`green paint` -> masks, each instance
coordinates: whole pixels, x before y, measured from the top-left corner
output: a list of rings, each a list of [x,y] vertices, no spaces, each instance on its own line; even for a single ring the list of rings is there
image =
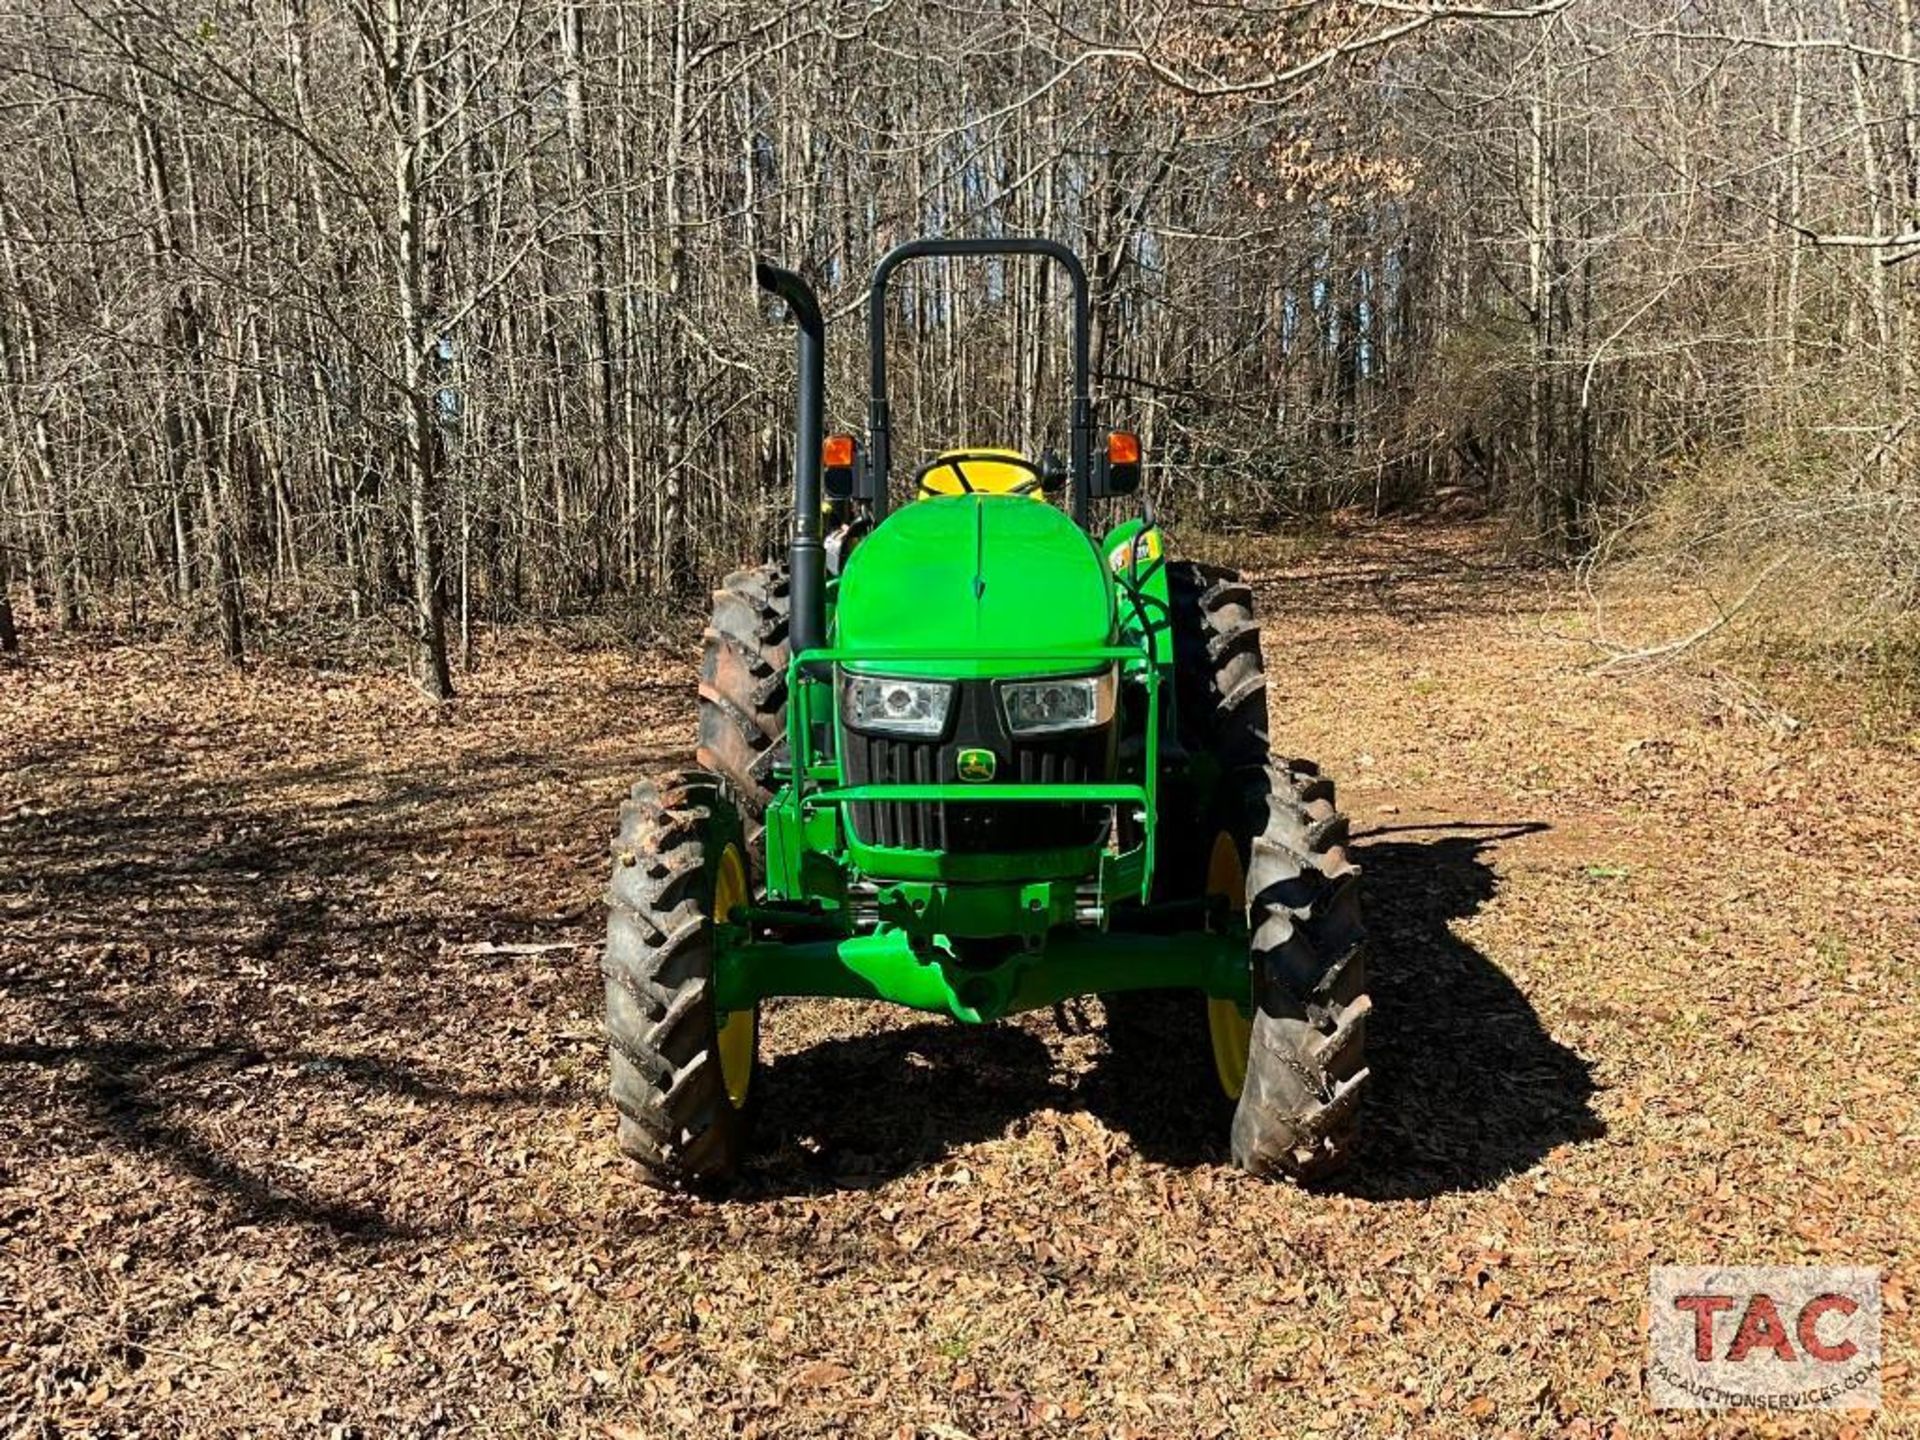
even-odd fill
[[[901,880],[936,880],[968,885],[1004,884],[1023,879],[1083,878],[1094,870],[1101,852],[1099,845],[1024,852],[1015,857],[987,854],[956,854],[944,851],[870,847],[848,835],[845,854],[849,863],[861,872]],[[1104,893],[1103,900],[1138,898],[1133,892],[1112,891]]]
[[[1102,558],[1089,539],[1063,512],[1029,497],[964,495],[918,501],[895,512],[855,549],[840,580],[832,632],[836,647],[972,656],[938,661],[902,658],[871,666],[904,675],[997,676],[1037,673],[1031,664],[992,658],[993,650],[1073,652],[1111,644],[1115,627],[1114,587]]]
[[[830,594],[829,647],[789,661],[788,767],[774,776],[764,842],[767,901],[742,914],[743,925],[716,927],[716,1002],[728,1012],[780,994],[872,998],[975,1023],[1084,994],[1135,988],[1183,988],[1250,1003],[1247,937],[1237,921],[1206,930],[1202,906],[1149,908],[1164,729],[1173,695],[1165,536],[1132,520],[1096,544],[1057,509],[1026,497],[956,496],[917,502],[894,513],[857,547]],[[1096,784],[1002,782],[993,749],[969,746],[953,754],[955,782],[849,785],[834,755],[835,675],[846,669],[953,679],[1082,673],[1118,664],[1125,714],[1139,727],[1132,770]],[[1139,844],[1096,843],[1041,852],[965,854],[864,845],[845,822],[845,806],[870,800],[922,804],[1094,804],[1137,818]],[[1192,756],[1182,792],[1187,804],[1208,794],[1211,758]]]
[[[1017,936],[1033,944],[1043,941],[1054,928],[1074,923],[1079,881],[1086,869],[1084,862],[1074,872],[1055,879],[1031,881],[1025,884],[900,881],[881,888],[876,899],[881,922],[918,936],[946,936],[965,939]]]
[[[1123,637],[1149,643],[1155,664],[1170,669],[1174,662],[1169,619],[1169,588],[1166,573],[1166,540],[1164,532],[1136,518],[1122,523],[1109,532],[1100,547],[1116,585],[1118,621]]]
[[[928,802],[1145,803],[1148,794],[1142,785],[1121,783],[1070,783],[1048,784],[1034,782],[989,784],[943,783],[879,783],[840,787],[810,792],[805,799],[812,803],[834,802],[845,803],[878,800]]]
[[[987,969],[962,964],[944,935],[917,941],[898,927],[843,939],[788,944],[739,939],[739,930],[723,926],[716,950],[715,1004],[729,1013],[774,996],[799,995],[883,1000],[973,1024],[1044,1007],[1078,995],[1134,989],[1193,988],[1220,998],[1245,1000],[1249,992],[1248,953],[1245,933],[1216,934],[1197,930],[1171,936],[1064,931],[1041,948],[1020,952]]]

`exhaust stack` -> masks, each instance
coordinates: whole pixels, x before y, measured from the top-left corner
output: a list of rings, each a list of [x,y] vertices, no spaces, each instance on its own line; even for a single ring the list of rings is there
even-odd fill
[[[789,553],[790,593],[789,643],[793,654],[825,647],[825,562],[823,539],[822,433],[824,426],[824,323],[816,293],[800,275],[757,259],[754,272],[757,286],[785,302],[797,331],[797,366],[795,456],[795,514]]]

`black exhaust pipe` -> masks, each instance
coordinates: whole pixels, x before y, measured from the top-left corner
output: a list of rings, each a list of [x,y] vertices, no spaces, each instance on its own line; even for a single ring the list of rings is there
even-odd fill
[[[790,591],[789,643],[793,654],[825,647],[825,562],[823,539],[822,433],[824,426],[824,322],[816,293],[800,275],[757,259],[754,272],[757,286],[785,302],[798,332],[795,453],[795,508],[793,534],[789,549]]]

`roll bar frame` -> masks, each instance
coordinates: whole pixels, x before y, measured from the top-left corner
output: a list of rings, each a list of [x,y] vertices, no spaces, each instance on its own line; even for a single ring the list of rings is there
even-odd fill
[[[1087,527],[1093,482],[1093,414],[1090,390],[1090,292],[1084,267],[1074,252],[1060,242],[1038,237],[1010,237],[998,239],[916,239],[895,247],[880,260],[873,271],[869,292],[868,323],[870,386],[868,420],[869,463],[873,472],[873,520],[883,519],[888,511],[891,441],[886,362],[887,286],[895,270],[912,259],[941,257],[1038,256],[1056,261],[1067,273],[1074,293],[1073,386],[1070,440],[1071,515],[1082,528]]]

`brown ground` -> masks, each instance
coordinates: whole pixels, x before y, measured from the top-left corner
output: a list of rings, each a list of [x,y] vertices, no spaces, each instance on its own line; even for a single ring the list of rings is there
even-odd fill
[[[1920,760],[1814,722],[1787,736],[1659,685],[1594,676],[1559,581],[1499,565],[1470,534],[1381,530],[1299,562],[1251,565],[1261,580],[1277,736],[1338,776],[1361,834],[1377,937],[1371,1149],[1344,1185],[1321,1195],[1250,1181],[1223,1165],[1221,1132],[1177,1101],[1182,1056],[1157,1077],[1113,1073],[1093,1005],[979,1032],[846,1004],[789,1004],[771,1015],[758,1158],[731,1204],[660,1197],[637,1187],[609,1143],[594,957],[606,834],[626,783],[687,754],[692,684],[680,657],[566,653],[523,635],[503,640],[447,718],[433,718],[402,683],[265,666],[236,678],[181,650],[52,645],[0,683],[0,1428],[28,1435],[1106,1435],[1637,1434],[1708,1427],[1646,1410],[1640,1381],[1646,1267],[1654,1261],[1840,1261],[1888,1269],[1889,1412],[1781,1423],[1784,1431],[1914,1433],[1911,1240],[1916,1219]],[[1676,634],[1690,621],[1677,599],[1623,596],[1623,623]],[[1718,1422],[1717,1434],[1765,1433],[1751,1416]]]

